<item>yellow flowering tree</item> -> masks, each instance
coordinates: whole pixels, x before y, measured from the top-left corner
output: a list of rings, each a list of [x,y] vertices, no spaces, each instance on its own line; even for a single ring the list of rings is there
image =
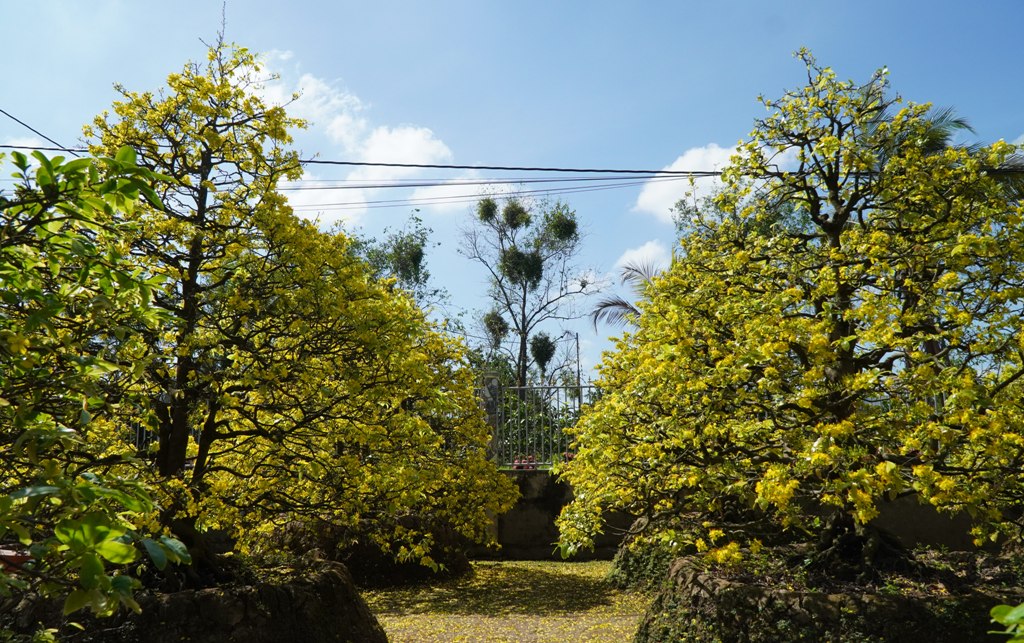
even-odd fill
[[[649,530],[670,539],[690,541],[726,560],[760,535],[787,529],[832,543],[843,532],[871,539],[867,526],[885,500],[912,493],[945,512],[971,512],[977,539],[1017,533],[1023,479],[1024,425],[1018,380],[1024,373],[1021,312],[1024,299],[1024,236],[1020,232],[1022,209],[998,174],[1013,158],[1014,146],[1001,142],[978,149],[937,144],[940,123],[928,107],[888,97],[884,71],[862,85],[841,81],[802,51],[808,71],[808,85],[764,103],[768,110],[723,176],[725,186],[713,210],[692,214],[672,267],[652,282],[635,330],[621,338],[600,367],[603,394],[575,428],[577,458],[563,469],[577,496],[560,518],[563,541],[570,548],[589,545],[606,511],[619,508],[650,518]]]
[[[190,63],[158,94],[120,90],[123,98],[85,130],[100,151],[128,145],[137,150],[140,164],[168,178],[158,189],[164,207],[137,210],[130,220],[136,231],[128,243],[142,272],[162,277],[168,286],[155,302],[173,320],[147,338],[153,355],[143,388],[153,410],[151,456],[169,502],[163,520],[187,541],[197,559],[210,562],[202,533],[213,528],[229,531],[243,548],[254,546],[279,523],[303,519],[323,521],[376,539],[402,557],[429,563],[430,530],[398,519],[412,514],[421,526],[444,521],[471,538],[484,539],[487,512],[503,509],[515,491],[486,459],[487,431],[473,397],[461,347],[436,331],[407,293],[375,278],[345,235],[324,233],[296,218],[276,188],[280,180],[297,178],[302,172],[288,130],[303,124],[258,97],[263,73],[258,59],[246,50],[219,43],[211,48],[205,65]]]

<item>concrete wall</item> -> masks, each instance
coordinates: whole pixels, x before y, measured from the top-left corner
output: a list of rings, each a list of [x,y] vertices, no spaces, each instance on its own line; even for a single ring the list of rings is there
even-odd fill
[[[531,560],[562,559],[556,543],[559,535],[554,522],[561,510],[572,498],[572,491],[566,483],[559,481],[547,471],[537,470],[514,470],[505,472],[518,485],[521,497],[518,503],[508,512],[497,517],[494,526],[496,539],[503,546],[498,551],[479,549],[470,553],[475,558],[498,558],[512,560]],[[622,531],[633,522],[627,515],[611,516],[605,535],[598,538],[594,552],[581,554],[577,559],[611,559],[622,539]]]
[[[495,558],[513,560],[561,560],[557,545],[559,534],[554,522],[561,510],[572,498],[571,488],[544,470],[512,470],[506,472],[518,486],[521,496],[519,502],[508,512],[497,517],[492,527],[495,538],[502,546],[498,551],[478,547],[469,552],[472,558]],[[940,514],[931,506],[921,504],[916,497],[912,496],[881,504],[880,515],[873,524],[894,536],[908,548],[917,545],[940,546],[955,550],[974,550],[969,534],[970,521],[967,515],[951,516]],[[594,552],[583,552],[577,559],[611,559],[622,539],[623,533],[634,521],[630,516],[623,514],[611,515],[604,534],[598,538]]]
[[[893,500],[885,501],[878,504],[879,514],[870,524],[896,538],[904,547],[911,548],[920,546],[944,548],[955,551],[973,551],[977,549],[970,533],[973,523],[969,515],[965,512],[955,514],[941,513],[933,506],[924,502],[915,494],[909,494]],[[988,543],[988,549],[999,549],[994,544]]]

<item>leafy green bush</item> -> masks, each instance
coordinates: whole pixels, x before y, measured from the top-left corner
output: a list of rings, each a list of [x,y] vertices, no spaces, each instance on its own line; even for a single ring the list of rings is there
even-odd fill
[[[146,205],[160,206],[152,185],[159,177],[136,165],[136,154],[124,147],[113,158],[50,159],[36,151],[31,158],[15,151],[11,156],[17,182],[12,199],[0,198],[0,280],[4,284],[0,304],[0,549],[6,550],[0,569],[0,598],[33,594],[63,602],[64,615],[87,608],[99,616],[109,616],[123,606],[137,611],[138,568],[127,564],[147,560],[159,569],[190,560],[182,543],[153,528],[152,521],[161,508],[153,499],[155,486],[138,479],[140,461],[110,418],[116,409],[141,404],[132,389],[147,362],[139,350],[139,337],[157,327],[164,316],[151,304],[160,284],[133,266],[120,241],[131,227],[119,219]]]
[[[614,586],[622,589],[643,590],[658,588],[666,581],[670,564],[677,558],[685,553],[678,545],[654,540],[638,538],[625,541],[617,550],[608,579]]]

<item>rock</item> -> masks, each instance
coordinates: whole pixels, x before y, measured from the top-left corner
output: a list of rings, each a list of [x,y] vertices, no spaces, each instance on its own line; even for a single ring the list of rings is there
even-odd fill
[[[842,594],[795,590],[738,582],[716,577],[694,566],[689,559],[682,558],[672,563],[668,580],[656,596],[642,622],[635,639],[636,643],[669,641],[694,642],[728,641],[737,643],[800,642],[832,642],[971,643],[988,639],[990,608],[1004,602],[1015,604],[1021,601],[1020,595],[1009,596],[979,589],[956,595],[940,591],[927,595],[858,592]]]
[[[244,584],[160,594],[139,593],[137,597],[142,608],[141,614],[121,612],[112,618],[98,619],[84,613],[77,614],[71,619],[85,626],[85,632],[67,631],[62,634],[74,634],[73,640],[88,643],[265,643],[297,642],[308,643],[387,643],[386,634],[359,594],[347,569],[339,563],[319,561],[309,569],[293,572],[289,576],[255,584]],[[41,627],[59,627],[62,621],[59,604],[37,600],[24,602],[16,610],[18,618],[8,623],[19,632],[30,634]]]
[[[197,643],[209,642],[268,643],[283,641],[324,642],[387,642],[386,634],[358,593],[346,568],[338,563],[323,563],[320,569],[306,577],[291,578],[285,582],[175,593],[157,597],[143,608],[143,613],[133,619],[133,636],[121,640],[125,642],[174,643],[185,640]]]

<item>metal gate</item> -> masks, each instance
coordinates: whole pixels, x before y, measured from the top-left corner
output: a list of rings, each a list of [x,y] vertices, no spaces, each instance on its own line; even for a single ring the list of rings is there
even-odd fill
[[[563,429],[575,425],[584,404],[591,402],[598,393],[594,385],[570,386],[502,386],[495,380],[489,380],[481,389],[480,395],[494,431],[491,446],[492,454],[501,468],[532,469],[549,468],[557,462],[565,462],[573,457],[569,439]]]

